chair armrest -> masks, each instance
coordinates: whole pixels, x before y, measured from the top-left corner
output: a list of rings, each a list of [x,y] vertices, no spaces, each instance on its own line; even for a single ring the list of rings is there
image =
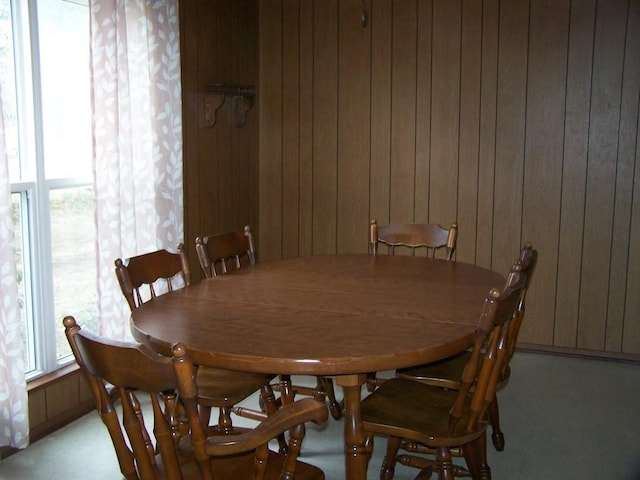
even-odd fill
[[[279,434],[296,426],[311,421],[318,424],[324,424],[328,418],[328,409],[326,405],[311,398],[306,398],[283,406],[276,412],[270,415],[254,429],[235,435],[217,435],[208,437],[206,443],[206,451],[210,456],[229,455],[250,451],[255,449],[271,440]]]

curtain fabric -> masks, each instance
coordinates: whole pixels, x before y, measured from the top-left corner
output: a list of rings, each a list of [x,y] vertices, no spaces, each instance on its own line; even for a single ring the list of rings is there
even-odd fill
[[[98,309],[100,320],[100,334],[117,339],[129,339],[129,309],[120,291],[114,272],[115,258],[124,258],[163,248],[173,252],[183,237],[182,132],[178,11],[178,0],[90,0],[93,109],[94,169],[96,204],[96,227],[98,243]]]
[[[14,231],[10,181],[4,131],[4,119],[2,111],[2,96],[0,91],[0,446],[8,446],[16,448],[27,448],[29,441],[29,429],[26,382],[24,373],[25,369],[20,325],[21,323],[18,299],[14,245]]]

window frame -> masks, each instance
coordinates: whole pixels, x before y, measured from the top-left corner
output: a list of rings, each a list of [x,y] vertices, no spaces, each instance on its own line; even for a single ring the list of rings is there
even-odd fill
[[[71,353],[58,359],[57,344],[57,329],[61,327],[61,319],[55,318],[53,255],[50,201],[50,191],[79,187],[93,187],[93,179],[80,177],[46,178],[42,90],[39,26],[37,7],[38,0],[10,0],[14,62],[17,124],[18,134],[19,180],[15,181],[15,174],[10,181],[11,193],[19,195],[21,256],[22,264],[24,296],[23,314],[26,318],[25,378],[30,381],[64,367],[74,362]]]

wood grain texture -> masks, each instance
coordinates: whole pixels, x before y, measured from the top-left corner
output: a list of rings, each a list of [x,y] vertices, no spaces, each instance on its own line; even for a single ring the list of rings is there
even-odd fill
[[[370,184],[369,203],[369,217],[376,218],[381,222],[385,223],[389,220],[390,186],[389,182],[391,163],[391,93],[392,71],[391,65],[392,57],[392,3],[385,0],[371,0],[372,14],[370,21],[371,37],[371,116],[369,122],[371,135],[369,183]],[[366,234],[361,242],[368,242]]]
[[[414,222],[429,223],[431,170],[431,153],[432,137],[431,116],[432,94],[432,83],[433,1],[428,1],[418,2],[417,20],[416,81],[417,85],[416,98],[416,129],[415,152],[415,182],[416,189],[414,195]],[[448,220],[443,218],[443,222]]]
[[[299,252],[299,226],[300,176],[299,155],[300,143],[299,135],[300,127],[300,50],[299,7],[297,1],[285,0],[283,4],[283,40],[282,44],[283,52],[283,69],[282,90],[287,93],[282,96],[283,119],[282,140],[283,157],[282,166],[282,253],[283,257],[297,256]]]
[[[594,36],[592,86],[589,119],[589,150],[587,166],[585,216],[583,239],[583,258],[581,276],[581,288],[577,347],[604,351],[607,317],[608,286],[611,273],[611,260],[614,204],[616,184],[615,180],[618,152],[618,137],[623,64],[624,30],[616,27],[625,23],[628,1],[609,1],[598,4]]]
[[[260,259],[323,253],[364,251],[367,220],[459,222],[458,259],[501,271],[507,268],[523,242],[532,241],[541,255],[527,310],[533,321],[526,323],[521,338],[524,342],[612,354],[640,354],[640,324],[638,240],[640,236],[638,168],[639,28],[639,2],[622,0],[501,1],[365,0],[369,23],[361,27],[361,0],[243,0],[239,6],[220,0],[210,2],[196,1],[183,5],[185,29],[183,67],[185,125],[193,126],[197,91],[228,68],[238,77],[244,69],[210,56],[235,55],[258,64],[245,68],[260,83],[255,110],[261,115],[248,131],[231,135],[219,125],[205,131],[185,127],[185,231],[188,236],[223,224],[222,208],[231,209],[234,223],[247,215],[260,215],[256,231]],[[244,41],[234,32],[230,49],[216,49],[220,19],[243,15],[253,11],[254,22],[233,19],[253,40]],[[248,155],[248,177],[260,182],[260,200],[251,197],[249,185],[241,186],[245,170],[228,170],[237,155]],[[233,179],[232,206],[225,205],[229,194],[219,190],[220,172],[228,171]],[[256,152],[239,149],[252,134]]]
[[[314,2],[313,56],[314,62],[313,119],[313,203],[312,207],[313,229],[312,254],[335,253],[337,234],[337,170],[338,160],[337,156],[338,146],[338,59],[339,51],[338,38],[339,4],[338,0],[329,0],[322,2]]]
[[[567,30],[569,23],[570,1],[547,1],[536,2],[530,9],[530,38],[528,68],[526,132],[523,186],[522,225],[522,238],[535,238],[536,249],[545,252],[544,259],[536,270],[536,290],[532,289],[529,297],[533,305],[527,312],[529,319],[523,326],[523,333],[532,343],[553,343],[554,312],[555,306],[543,300],[552,297],[556,291],[557,259],[557,241],[559,230],[560,213],[557,207],[561,200],[564,108],[566,93]],[[538,140],[544,138],[544,143]]]
[[[620,104],[620,119],[616,170],[613,229],[607,317],[605,333],[605,351],[624,351],[623,340],[625,333],[625,297],[632,296],[627,290],[628,286],[638,285],[637,276],[635,281],[629,279],[629,274],[633,269],[638,270],[638,261],[631,258],[638,245],[631,240],[633,206],[629,199],[634,197],[634,174],[638,172],[639,144],[636,139],[639,119],[638,94],[640,90],[640,50],[636,47],[640,34],[640,2],[629,2],[623,62],[622,85]],[[628,322],[627,326],[630,337],[637,330],[637,326]],[[628,312],[640,311],[638,306]]]
[[[476,263],[476,254],[477,232],[475,226],[478,220],[479,168],[480,144],[480,115],[482,75],[482,2],[478,0],[471,2],[462,2],[461,35],[460,100],[460,134],[457,140],[459,151],[459,174],[456,187],[457,199],[457,210],[456,219],[459,225],[466,225],[466,231],[459,238],[456,248],[455,258],[461,261]]]
[[[415,174],[416,111],[415,107],[417,86],[416,81],[417,0],[408,0],[401,2],[393,2],[392,17],[391,110],[391,158],[389,184],[390,182],[390,221],[397,222],[412,220],[414,216]]]
[[[465,263],[406,256],[353,254],[349,255],[319,255],[262,262],[203,281],[196,285],[160,296],[136,309],[132,314],[134,335],[139,342],[150,342],[159,352],[167,352],[175,341],[183,341],[188,347],[195,363],[235,370],[278,374],[345,375],[393,369],[439,359],[461,351],[470,344],[479,319],[483,300],[492,287],[502,288],[506,279],[494,272]]]
[[[283,119],[282,48],[282,2],[273,3],[267,6],[265,2],[260,2],[260,9],[260,84],[259,88],[260,114],[260,163],[259,174],[260,196],[260,230],[258,256],[266,258],[280,257],[282,253],[282,194],[283,188],[282,183]]]
[[[369,207],[369,183],[361,180],[368,177],[370,166],[370,129],[368,124],[360,119],[370,117],[371,81],[371,33],[370,29],[362,27],[359,15],[362,6],[349,2],[340,2],[338,42],[339,46],[339,55],[338,112],[337,221],[337,230],[336,249],[338,253],[367,253],[367,245],[361,241],[368,225]]]
[[[432,79],[432,93],[431,108],[431,159],[429,198],[429,216],[428,223],[439,223],[446,226],[457,220],[457,207],[459,168],[460,103],[461,51],[461,33],[462,1],[450,1],[448,2],[435,2],[433,10]]]

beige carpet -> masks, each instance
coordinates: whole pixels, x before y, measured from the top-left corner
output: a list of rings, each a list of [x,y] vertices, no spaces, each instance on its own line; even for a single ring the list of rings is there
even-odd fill
[[[490,444],[488,453],[494,480],[562,479],[567,480],[640,480],[640,365],[636,364],[518,352],[514,358],[511,383],[499,395],[502,426],[506,440],[506,447],[503,453],[494,452]],[[121,478],[108,435],[97,414],[93,412],[14,455],[0,462],[0,479],[67,479],[96,480]],[[331,419],[325,427],[309,426],[303,448],[303,459],[322,468],[328,480],[342,480],[344,476],[342,437],[343,423]],[[370,464],[368,478],[377,479],[385,444],[383,439],[377,439],[373,458]],[[402,480],[414,478],[418,471],[398,465],[395,479]],[[296,378],[296,384],[304,380]]]

